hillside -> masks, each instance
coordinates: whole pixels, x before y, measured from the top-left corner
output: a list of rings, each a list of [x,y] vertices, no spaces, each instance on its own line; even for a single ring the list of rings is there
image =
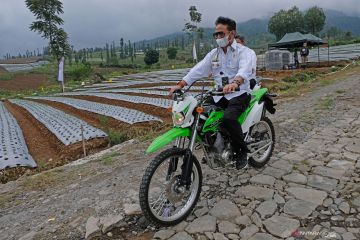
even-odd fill
[[[274,36],[267,31],[267,27],[269,19],[265,18],[263,19],[251,19],[244,22],[237,23],[237,28],[239,33],[246,36],[249,45],[254,47],[263,45],[267,43],[275,41]],[[327,17],[326,22],[325,29],[332,27],[336,27],[344,31],[349,31],[353,33],[353,35],[360,35],[360,17],[356,16],[350,16],[343,13],[335,10],[324,10]],[[154,39],[140,41],[135,44],[152,44],[156,42],[173,41],[176,39],[184,39],[185,44],[189,44],[189,37],[183,32],[179,31],[174,33],[165,35]],[[204,30],[204,38],[209,42],[211,41],[214,28],[212,27],[205,27]]]

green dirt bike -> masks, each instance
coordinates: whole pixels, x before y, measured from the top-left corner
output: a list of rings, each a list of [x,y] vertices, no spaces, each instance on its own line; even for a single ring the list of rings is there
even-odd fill
[[[156,225],[166,226],[175,225],[185,219],[191,212],[199,199],[202,183],[202,172],[200,164],[194,154],[194,149],[203,148],[205,162],[211,169],[223,169],[235,163],[234,156],[229,135],[221,125],[224,113],[223,109],[207,103],[212,96],[223,95],[222,89],[209,91],[193,96],[181,90],[176,91],[173,95],[172,115],[174,127],[164,134],[156,138],[147,149],[147,153],[152,153],[173,142],[173,146],[163,151],[151,161],[144,174],[141,182],[139,195],[141,208],[146,218]],[[275,134],[272,122],[266,116],[266,110],[273,114],[275,111],[272,99],[276,95],[268,93],[268,88],[259,88],[251,93],[252,97],[249,107],[239,118],[239,124],[241,124],[247,145],[250,152],[248,161],[251,166],[259,168],[265,165],[269,160],[273,152],[275,141]]]

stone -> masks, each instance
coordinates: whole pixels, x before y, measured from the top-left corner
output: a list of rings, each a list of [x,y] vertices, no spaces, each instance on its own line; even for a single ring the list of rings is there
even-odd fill
[[[175,231],[170,229],[165,229],[167,230],[161,230],[155,233],[155,234],[153,238],[155,239],[159,239],[163,240],[168,239],[175,234]]]
[[[274,194],[274,190],[272,189],[256,186],[249,185],[241,187],[234,193],[241,197],[249,198],[250,199],[265,200],[272,199],[272,198]]]
[[[214,237],[212,233],[210,232],[205,232],[205,236],[209,239],[211,240],[215,238]]]
[[[234,240],[238,240],[239,238],[240,237],[236,234],[229,234],[228,237],[229,239]]]
[[[309,175],[307,184],[310,186],[323,190],[327,191],[331,191],[336,188],[337,184],[338,184],[338,180],[321,176],[319,175]]]
[[[355,237],[353,233],[349,232],[344,233],[342,235],[342,239],[345,240],[355,240],[358,238],[356,237]]]
[[[279,204],[285,203],[285,201],[283,197],[278,194],[275,194],[274,197],[274,201]]]
[[[352,200],[352,204],[356,207],[360,207],[360,196],[356,197],[356,198]]]
[[[275,240],[278,238],[275,238],[271,235],[266,233],[262,233],[258,232],[260,233],[255,233],[251,238],[250,236],[249,240]]]
[[[197,233],[210,232],[215,232],[216,230],[216,219],[214,216],[206,215],[196,219],[192,222],[191,221],[187,227],[186,227],[185,231],[191,234]]]
[[[293,164],[288,161],[284,160],[279,160],[277,161],[276,161],[269,165],[271,165],[271,166],[276,168],[281,169],[287,172],[291,172],[293,167]]]
[[[251,219],[253,223],[257,226],[261,228],[263,225],[263,223],[259,215],[255,212],[251,215]]]
[[[339,207],[339,208],[343,213],[348,214],[350,213],[350,205],[346,202],[341,202],[338,207]]]
[[[284,155],[282,158],[287,160],[292,163],[295,163],[300,162],[305,159],[304,158],[304,157],[295,152],[291,152],[291,153]]]
[[[182,221],[182,222],[178,224],[171,228],[177,232],[181,232],[184,231],[188,224],[186,221]]]
[[[275,216],[275,215],[270,218],[264,221],[265,228],[273,235],[283,238],[286,238],[290,236],[295,230],[299,228],[300,224],[298,220],[282,216]]]
[[[242,216],[238,216],[235,220],[235,223],[241,226],[247,226],[251,224],[251,219],[246,215]]]
[[[104,217],[100,218],[100,224],[102,227],[102,231],[103,233],[107,233],[107,232],[112,230],[114,228],[122,226],[126,224],[126,223],[122,221],[124,217],[121,215],[111,215]]]
[[[333,160],[331,161],[325,166],[337,169],[347,170],[354,166],[354,163],[349,161],[343,160]]]
[[[306,201],[292,198],[293,199],[291,199],[285,203],[284,208],[284,213],[294,216],[295,216],[301,219],[305,219],[314,211],[317,206],[316,204],[310,203]]]
[[[319,175],[321,175],[323,176],[337,179],[341,179],[345,172],[345,170],[340,169],[336,169],[328,167],[320,166],[318,166],[313,169],[313,172]]]
[[[170,240],[193,240],[195,239],[191,237],[188,233],[184,232],[180,232],[176,234],[169,239]]]
[[[17,240],[31,240],[35,239],[35,237],[37,233],[36,231],[30,231],[30,232],[26,234]]]
[[[250,180],[251,183],[255,183],[259,184],[268,185],[272,186],[274,184],[275,180],[275,178],[271,176],[262,174],[258,174],[258,175],[253,176]]]
[[[196,217],[200,217],[208,213],[209,209],[208,211],[208,208],[204,207],[205,208],[201,208],[195,211],[194,214]]]
[[[99,226],[99,219],[94,217],[95,216],[92,216],[88,218],[86,225],[86,230],[85,239],[91,239],[95,237],[101,236],[101,230]]]
[[[224,234],[220,233],[213,233],[214,240],[227,240],[229,239],[225,237]]]
[[[358,154],[360,154],[360,139],[356,138],[356,139],[354,138],[349,144],[345,146],[345,149],[351,152]]]
[[[327,196],[327,193],[323,191],[312,189],[305,188],[299,187],[289,187],[291,188],[287,188],[286,191],[294,196],[295,196],[295,198],[319,205],[322,205],[323,201]]]
[[[240,239],[245,240],[249,239],[252,236],[256,233],[257,233],[259,229],[258,228],[256,225],[251,225],[247,227],[241,231],[239,235],[240,237]]]
[[[126,202],[123,206],[124,208],[125,214],[129,216],[133,215],[137,215],[142,213],[141,209],[139,204],[128,204]]]
[[[272,216],[277,208],[277,205],[275,201],[271,200],[268,200],[263,202],[257,207],[256,211],[260,214],[260,215],[262,219],[264,219],[268,217]]]
[[[269,166],[265,168],[262,173],[268,175],[272,176],[279,179],[284,175],[288,173],[287,171],[280,169]]]
[[[306,184],[307,182],[307,177],[305,175],[298,173],[294,173],[296,172],[292,173],[288,175],[283,176],[282,178],[287,182],[292,182],[300,184]]]
[[[228,221],[221,221],[218,225],[219,232],[223,233],[224,234],[238,234],[240,232],[240,228],[235,224]]]
[[[236,204],[231,201],[227,199],[222,199],[210,210],[209,214],[215,217],[220,220],[228,220],[233,221],[237,216],[241,215],[241,214]]]

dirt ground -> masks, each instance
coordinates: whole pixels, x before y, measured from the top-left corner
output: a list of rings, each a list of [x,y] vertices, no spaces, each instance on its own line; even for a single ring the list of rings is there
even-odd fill
[[[204,183],[203,194],[200,199],[209,204],[205,206],[210,211],[219,200],[226,199],[236,202],[243,215],[251,218],[250,224],[260,223],[259,232],[270,239],[274,238],[266,229],[265,221],[252,217],[260,203],[264,201],[263,197],[250,196],[246,198],[234,193],[243,185],[262,187],[266,184],[253,184],[250,178],[268,175],[273,176],[275,183],[266,188],[275,191],[276,195],[287,201],[295,198],[284,191],[292,187],[311,189],[310,185],[288,182],[282,176],[291,172],[298,175],[303,174],[307,180],[312,176],[321,175],[325,172],[316,173],[315,169],[322,168],[334,159],[345,159],[352,162],[352,167],[358,172],[350,172],[334,185],[335,189],[327,190],[327,197],[334,205],[336,200],[350,200],[349,195],[358,190],[359,168],[359,155],[352,154],[346,149],[351,146],[353,151],[359,152],[353,140],[358,139],[359,125],[359,88],[355,87],[359,80],[359,67],[331,75],[335,80],[324,86],[320,81],[313,84],[310,92],[291,101],[280,102],[275,115],[268,115],[273,122],[276,133],[276,143],[273,156],[268,165],[260,169],[251,168],[240,172],[236,170],[216,172],[209,169],[206,165],[202,164]],[[99,218],[111,215],[125,215],[125,204],[137,204],[139,186],[145,168],[156,154],[147,155],[144,151],[150,142],[133,141],[80,160],[78,165],[69,165],[56,168],[34,176],[24,177],[16,181],[7,183],[0,188],[0,238],[15,240],[32,233],[35,239],[84,239],[87,219],[91,216]],[[357,224],[359,217],[359,209],[352,207],[356,212],[349,214],[337,214],[342,220],[332,220],[334,215],[321,214],[324,210],[330,212],[332,205],[328,207],[320,206],[308,220],[331,224],[328,228],[335,231],[346,231],[355,230],[357,234],[353,239],[358,239],[358,227],[339,227],[334,224],[347,223],[342,219],[348,219]],[[152,239],[151,231],[141,235],[145,231],[133,229],[133,225],[140,225],[141,214],[131,220],[127,228],[120,233],[120,228],[112,229],[112,238],[105,235],[97,239]],[[275,215],[282,214],[283,203],[279,203]],[[184,223],[188,225],[197,219],[194,214]],[[234,180],[246,180],[232,188]],[[334,180],[333,176],[324,177],[324,181]],[[312,230],[314,226],[300,225]],[[302,224],[308,222],[298,220]],[[132,230],[137,232],[131,236]],[[198,159],[202,157],[199,152]],[[330,104],[326,99],[331,99]],[[110,159],[108,154],[112,154]]]
[[[0,80],[0,90],[3,91],[17,91],[32,90],[36,90],[40,88],[40,87],[44,87],[50,85],[49,79],[47,75],[41,74],[23,73],[25,74],[16,73],[18,74],[15,74],[13,79],[9,80]]]

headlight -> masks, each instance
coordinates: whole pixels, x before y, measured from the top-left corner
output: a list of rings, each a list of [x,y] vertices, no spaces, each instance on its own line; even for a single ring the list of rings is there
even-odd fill
[[[179,126],[183,124],[185,119],[185,118],[184,114],[180,113],[174,113],[173,116],[173,121],[175,125]]]

